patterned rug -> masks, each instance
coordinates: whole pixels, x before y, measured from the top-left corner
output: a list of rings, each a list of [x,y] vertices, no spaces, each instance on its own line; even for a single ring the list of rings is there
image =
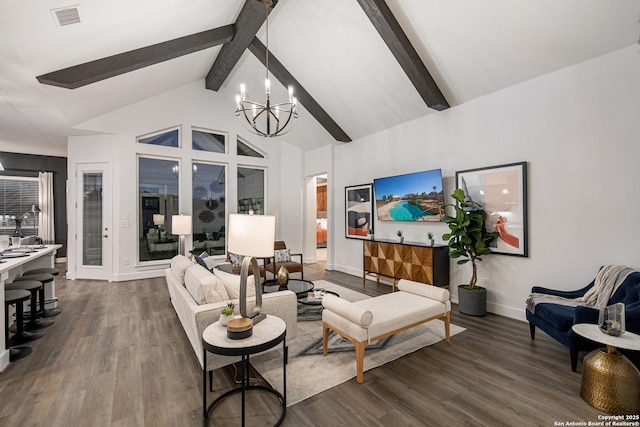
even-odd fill
[[[331,332],[329,338],[329,353],[327,357],[322,357],[322,327],[321,316],[317,307],[301,307],[304,313],[299,314],[297,336],[289,346],[289,362],[287,366],[287,406],[291,406],[316,394],[354,378],[356,374],[356,366],[354,344]],[[365,352],[364,367],[365,371],[375,368],[444,339],[444,322],[435,320],[368,345]],[[282,392],[282,365],[281,352],[269,352],[252,358],[251,363],[262,376],[277,389]],[[356,301],[371,297],[320,279],[314,282],[316,289],[322,288],[338,293],[341,297],[351,301]],[[466,329],[451,323],[451,337]],[[366,373],[363,380],[367,381]]]

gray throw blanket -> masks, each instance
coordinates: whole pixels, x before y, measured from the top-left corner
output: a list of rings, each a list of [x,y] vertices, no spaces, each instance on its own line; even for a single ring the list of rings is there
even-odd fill
[[[600,309],[606,307],[607,303],[616,290],[633,270],[627,266],[606,265],[598,273],[595,279],[594,286],[587,291],[582,297],[572,299],[551,295],[539,293],[533,293],[528,296],[526,303],[526,307],[531,313],[535,313],[535,305],[542,303],[551,303],[569,306],[577,306],[582,305]]]

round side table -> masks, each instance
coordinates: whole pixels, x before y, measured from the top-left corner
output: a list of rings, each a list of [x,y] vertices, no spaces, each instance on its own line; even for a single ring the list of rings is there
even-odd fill
[[[247,390],[262,390],[274,394],[280,401],[282,405],[282,414],[273,427],[278,426],[282,423],[286,414],[286,324],[282,319],[268,314],[265,319],[254,325],[252,335],[244,339],[234,340],[227,338],[227,328],[216,322],[207,327],[203,332],[202,338],[203,348],[203,425],[207,426],[208,413],[229,396],[238,393],[242,393],[242,426],[245,426],[245,395]],[[206,395],[207,391],[207,352],[227,356],[241,356],[242,360],[241,378],[241,386],[227,391],[215,399],[211,404],[207,405]],[[283,344],[283,394],[272,388],[265,385],[249,385],[249,355],[265,351],[274,347],[279,343]],[[213,383],[213,375],[209,380]]]
[[[632,350],[640,350],[640,336],[628,331],[618,337],[608,335],[601,332],[597,324],[575,324],[572,328],[576,333],[588,339],[606,345],[606,349],[598,349],[591,352],[584,357],[580,392],[582,399],[594,407],[611,414],[640,414],[640,371],[623,355],[616,352],[616,348]]]

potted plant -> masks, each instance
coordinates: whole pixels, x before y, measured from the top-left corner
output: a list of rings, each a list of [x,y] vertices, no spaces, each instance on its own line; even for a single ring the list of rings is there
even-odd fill
[[[226,307],[223,308],[219,318],[219,322],[222,326],[226,326],[229,321],[229,320],[233,319],[234,315],[234,311],[235,305],[233,302],[229,302]]]
[[[427,234],[427,238],[429,242],[431,247],[435,246],[434,245],[434,234],[432,232],[428,232]]]
[[[489,244],[498,236],[498,232],[488,232],[485,227],[486,213],[479,204],[470,200],[465,200],[465,192],[461,189],[456,189],[451,197],[458,203],[451,205],[455,210],[455,216],[444,215],[443,221],[447,223],[450,231],[442,236],[443,240],[447,241],[450,249],[449,256],[454,259],[458,259],[457,264],[461,265],[471,262],[472,268],[472,275],[468,284],[458,285],[458,295],[460,312],[471,315],[482,316],[486,314],[486,288],[477,286],[477,261],[482,261],[482,256],[490,254]]]
[[[403,243],[404,239],[404,238],[402,230],[398,230],[396,233],[400,241],[400,243]]]

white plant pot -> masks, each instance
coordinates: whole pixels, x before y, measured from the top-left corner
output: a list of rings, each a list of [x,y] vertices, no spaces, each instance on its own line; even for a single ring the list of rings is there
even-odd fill
[[[226,326],[229,321],[230,319],[231,321],[234,317],[233,315],[227,316],[223,314],[221,314],[219,318],[219,321],[220,325],[225,326]]]

